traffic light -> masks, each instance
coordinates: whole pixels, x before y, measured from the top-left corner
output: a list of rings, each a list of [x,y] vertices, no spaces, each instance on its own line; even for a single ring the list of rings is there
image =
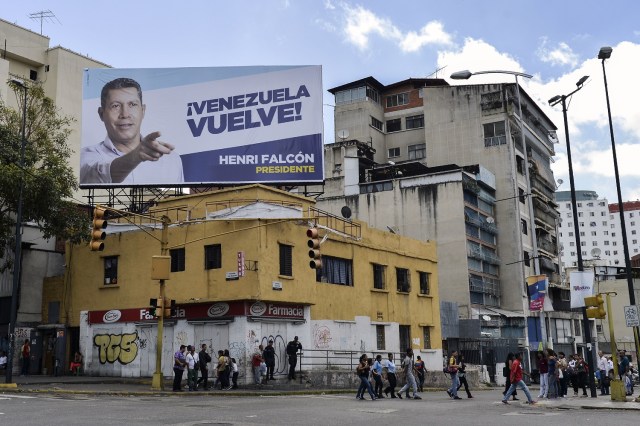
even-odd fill
[[[171,301],[170,299],[170,316],[172,317],[176,317],[177,315],[177,306],[176,301],[172,299]]]
[[[172,300],[165,298],[164,303],[164,317],[166,318],[170,318],[174,316],[175,314],[175,309],[176,305],[175,300]]]
[[[91,251],[103,251],[104,247],[103,241],[106,237],[106,232],[103,230],[107,228],[107,220],[104,219],[104,217],[106,210],[100,207],[95,207],[93,211],[93,230],[92,228],[90,247]]]
[[[155,317],[160,317],[162,314],[162,308],[163,306],[162,299],[151,298],[150,301],[149,315]]]
[[[309,263],[311,269],[321,269],[322,265],[319,234],[317,228],[313,227],[307,230],[306,234],[309,239],[307,244],[309,248],[308,254],[311,259]]]
[[[602,319],[606,318],[606,312],[604,308],[604,300],[602,294],[597,294],[596,296],[584,297],[585,306],[587,307],[587,317],[590,318]]]

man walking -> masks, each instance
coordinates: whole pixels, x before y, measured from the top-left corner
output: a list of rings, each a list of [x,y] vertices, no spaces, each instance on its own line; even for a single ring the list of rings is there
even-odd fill
[[[296,380],[295,374],[295,370],[297,363],[298,355],[298,351],[302,351],[302,345],[298,340],[298,336],[295,336],[293,341],[291,341],[287,344],[286,351],[288,358],[289,365],[289,369],[288,380]]]
[[[263,346],[259,345],[258,349],[253,353],[251,363],[252,363],[252,367],[254,378],[254,385],[261,385],[261,376],[260,367],[263,360],[262,356],[263,350]]]
[[[173,392],[182,392],[181,383],[184,370],[186,363],[185,355],[184,354],[186,347],[185,345],[180,345],[179,351],[174,354],[174,365],[173,369],[174,371]]]
[[[207,352],[207,347],[206,343],[201,345],[201,350],[198,355],[199,357],[199,364],[201,376],[198,380],[197,385],[203,382],[203,387],[206,391],[208,388],[208,365],[212,360],[211,356]]]
[[[397,394],[398,398],[402,399],[402,393],[407,391],[407,399],[412,399],[408,395],[409,388],[411,388],[413,393],[413,399],[422,399],[417,393],[417,386],[415,378],[413,374],[413,352],[411,348],[408,348],[405,357],[402,363],[405,373],[406,379],[406,383],[400,390]]]
[[[502,400],[502,404],[509,404],[508,399],[516,389],[516,387],[520,387],[524,392],[528,400],[528,403],[532,405],[538,401],[533,400],[530,393],[528,388],[523,380],[523,375],[529,375],[523,371],[522,366],[522,353],[518,353],[512,365],[510,373],[510,379],[511,385],[505,394]]]

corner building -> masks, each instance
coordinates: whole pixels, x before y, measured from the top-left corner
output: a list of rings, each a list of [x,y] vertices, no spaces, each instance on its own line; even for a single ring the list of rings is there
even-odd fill
[[[336,143],[326,145],[324,194],[317,200],[320,208],[336,213],[343,204],[353,209],[355,218],[368,222],[373,227],[437,243],[443,337],[451,350],[467,338],[509,339],[504,345],[514,345],[513,349],[538,349],[540,343],[573,352],[574,333],[565,333],[565,325],[570,324],[569,289],[560,281],[556,229],[557,205],[554,199],[555,183],[550,163],[554,150],[556,127],[526,92],[519,87],[522,115],[520,117],[516,84],[494,84],[451,86],[442,79],[409,79],[386,85],[369,76],[328,90],[335,95],[335,115]],[[545,274],[549,281],[548,295],[555,310],[544,320],[542,314],[529,312],[526,277]],[[504,359],[501,349],[495,349],[489,358],[474,360],[489,364]]]
[[[171,276],[165,285],[167,298],[177,300],[177,315],[164,322],[162,362],[164,376],[172,376],[173,354],[180,344],[207,345],[212,352],[227,348],[238,362],[241,380],[251,381],[250,358],[256,348],[273,338],[276,350],[276,375],[287,374],[286,344],[297,335],[304,348],[301,362],[303,370],[324,369],[339,354],[351,353],[355,361],[360,353],[397,353],[411,346],[431,368],[440,368],[442,358],[435,244],[372,229],[363,223],[328,214],[316,208],[312,199],[259,185],[252,185],[160,201],[148,214],[158,218],[164,215],[172,219],[168,231],[168,251],[171,258]],[[67,252],[67,271],[63,281],[47,283],[45,308],[50,301],[59,300],[70,341],[76,342],[84,356],[86,374],[125,377],[151,376],[155,370],[157,322],[149,313],[149,298],[158,298],[159,284],[151,279],[151,257],[160,254],[161,231],[157,224],[140,223],[133,217],[118,220],[113,214],[108,226],[104,252],[93,252],[85,245],[70,246]],[[321,237],[322,269],[310,269],[306,231],[316,225]],[[372,289],[372,283],[387,283],[394,288]],[[379,266],[374,272],[371,267],[372,262]]]

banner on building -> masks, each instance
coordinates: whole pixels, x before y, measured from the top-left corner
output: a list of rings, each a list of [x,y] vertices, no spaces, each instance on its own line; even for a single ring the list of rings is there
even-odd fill
[[[323,181],[323,102],[321,66],[256,66],[249,67],[170,68],[162,69],[87,69],[84,73],[83,88],[80,187],[172,186],[202,184],[273,183],[306,183]]]
[[[580,308],[585,306],[584,302],[584,298],[593,295],[594,285],[594,270],[588,271],[575,271],[570,273],[570,278],[571,308]]]
[[[540,311],[544,310],[544,306],[545,298],[547,294],[548,283],[548,279],[546,275],[535,275],[527,277],[527,281],[529,298],[529,307],[530,311]]]

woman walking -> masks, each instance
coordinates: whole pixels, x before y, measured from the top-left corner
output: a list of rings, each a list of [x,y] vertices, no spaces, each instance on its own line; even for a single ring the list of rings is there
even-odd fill
[[[465,368],[466,370],[466,365],[464,361],[464,357],[461,353],[458,358],[458,366],[459,364],[458,372],[459,384],[456,390],[458,390],[464,385],[465,390],[468,398],[473,398],[470,392],[468,383],[466,379],[466,375]]]
[[[361,382],[356,395],[356,400],[364,400],[364,391],[367,390],[372,400],[376,400],[369,378],[370,366],[367,355],[364,354],[360,357],[358,366],[356,368],[356,373],[359,378]]]

